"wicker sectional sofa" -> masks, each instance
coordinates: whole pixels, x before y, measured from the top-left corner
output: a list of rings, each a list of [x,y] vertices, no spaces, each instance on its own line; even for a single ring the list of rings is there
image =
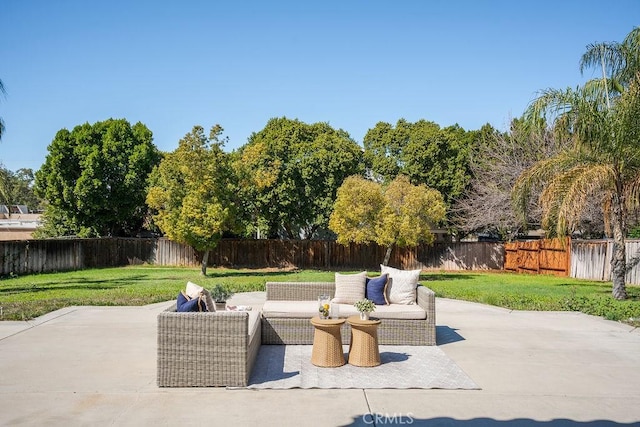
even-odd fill
[[[260,311],[238,312],[176,312],[175,305],[157,315],[157,386],[162,387],[194,387],[223,386],[240,387],[248,385],[250,375],[261,344]]]
[[[266,301],[262,310],[262,344],[312,344],[314,329],[310,322],[310,318],[317,315],[317,299],[319,295],[326,294],[333,297],[335,292],[335,284],[331,282],[266,282]],[[435,304],[435,293],[427,287],[418,286],[416,304],[408,305],[392,304],[388,306],[378,306],[372,316],[383,319],[378,331],[379,343],[385,345],[436,345]],[[339,317],[345,317],[358,313],[352,305],[338,304]],[[349,325],[345,323],[341,332],[343,344],[348,344],[350,337]]]
[[[157,315],[157,386],[162,387],[243,387],[247,386],[261,344],[313,344],[314,329],[310,322],[311,317],[318,315],[317,297],[322,294],[334,296],[336,285],[332,282],[266,282],[266,300],[262,311],[188,312],[177,312],[175,304]],[[426,287],[418,286],[416,304],[408,305],[393,304],[376,308],[373,316],[383,319],[378,331],[379,343],[389,345],[436,345],[435,308],[435,293]],[[352,305],[338,304],[339,316],[346,317],[357,313]],[[350,337],[349,325],[345,322],[341,333],[343,344],[348,344]]]

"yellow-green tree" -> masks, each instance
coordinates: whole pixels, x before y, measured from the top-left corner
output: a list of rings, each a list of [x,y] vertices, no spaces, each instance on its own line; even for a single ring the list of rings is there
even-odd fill
[[[329,228],[337,234],[337,241],[342,244],[355,243],[376,243],[387,248],[383,264],[387,265],[394,247],[409,247],[416,246],[420,243],[433,243],[434,236],[431,230],[445,218],[446,211],[444,199],[439,191],[431,189],[423,185],[412,185],[406,176],[400,175],[387,186],[356,176],[348,177],[338,190],[333,212],[330,217]]]
[[[224,139],[220,139],[223,129],[218,124],[211,129],[208,139],[201,126],[197,126],[180,141],[177,150],[166,155],[158,167],[153,170],[150,179],[151,183],[147,197],[147,205],[155,211],[154,220],[156,224],[169,239],[186,244],[203,253],[201,261],[201,273],[206,276],[206,271],[209,251],[216,246],[224,231],[232,229],[235,213],[232,188],[233,176],[228,155],[223,152]]]

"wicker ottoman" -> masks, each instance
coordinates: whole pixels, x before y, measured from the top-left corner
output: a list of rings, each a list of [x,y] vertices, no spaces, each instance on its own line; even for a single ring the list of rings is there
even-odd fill
[[[350,316],[347,320],[351,328],[351,340],[348,361],[351,365],[363,367],[371,367],[380,365],[380,357],[378,343],[377,329],[381,322],[379,319],[361,320],[359,316]]]
[[[315,366],[324,367],[338,367],[345,364],[340,328],[345,323],[345,319],[321,319],[318,317],[311,318],[311,324],[315,327],[311,361]]]

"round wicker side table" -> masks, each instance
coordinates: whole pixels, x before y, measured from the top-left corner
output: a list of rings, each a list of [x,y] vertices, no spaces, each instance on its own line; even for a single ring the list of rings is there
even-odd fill
[[[313,365],[321,367],[336,367],[343,366],[345,362],[340,329],[346,319],[321,319],[318,317],[312,317],[311,324],[315,327],[311,361]]]
[[[351,338],[348,359],[348,363],[355,366],[366,367],[373,367],[381,364],[378,343],[377,329],[382,320],[379,319],[361,320],[359,316],[350,316],[347,320],[351,328]]]

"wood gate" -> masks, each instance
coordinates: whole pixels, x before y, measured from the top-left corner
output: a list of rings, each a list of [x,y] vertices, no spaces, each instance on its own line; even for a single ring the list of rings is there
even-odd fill
[[[505,259],[504,270],[520,273],[547,274],[561,276],[568,276],[570,271],[571,243],[570,238],[558,239],[545,239],[530,241],[521,241],[505,243]]]

